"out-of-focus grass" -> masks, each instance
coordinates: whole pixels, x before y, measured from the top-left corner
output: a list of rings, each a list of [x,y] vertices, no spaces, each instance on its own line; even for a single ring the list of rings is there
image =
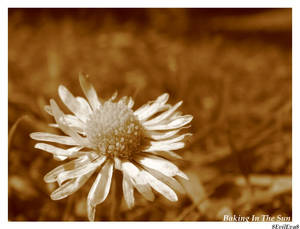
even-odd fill
[[[32,148],[35,142],[29,138],[29,133],[35,131],[56,131],[46,125],[53,120],[42,110],[50,98],[58,100],[57,89],[60,84],[65,84],[75,95],[82,95],[78,81],[78,72],[87,73],[102,98],[107,98],[117,89],[121,95],[132,95],[136,102],[135,108],[165,92],[170,93],[171,104],[183,99],[182,112],[194,115],[191,130],[194,134],[186,148],[180,152],[184,160],[175,162],[190,176],[190,182],[183,182],[188,195],[180,195],[178,203],[171,203],[158,195],[154,203],[147,202],[136,193],[136,206],[128,212],[123,199],[117,219],[110,210],[112,196],[97,208],[97,220],[217,220],[223,220],[223,214],[291,216],[291,128],[291,10],[285,9],[272,10],[262,9],[122,9],[74,9],[70,10],[48,9],[9,9],[8,87],[9,129],[22,115],[28,115],[16,127],[10,139],[9,162],[9,220],[86,220],[85,201],[91,182],[67,199],[56,201],[50,200],[49,193],[55,189],[56,184],[45,184],[42,176],[59,164],[48,154]]]

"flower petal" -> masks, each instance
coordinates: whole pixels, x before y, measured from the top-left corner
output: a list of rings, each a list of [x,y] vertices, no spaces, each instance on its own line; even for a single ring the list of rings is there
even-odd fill
[[[64,120],[67,125],[71,127],[76,131],[80,133],[84,133],[85,126],[84,122],[80,120],[80,119],[73,115],[64,115]]]
[[[132,109],[133,105],[134,107],[134,102],[132,98],[133,97],[129,97],[129,100],[127,105],[129,109]]]
[[[179,170],[177,166],[171,162],[167,160],[156,156],[150,155],[145,156],[143,155],[139,155],[134,157],[135,161],[136,161],[143,166],[147,167],[148,168],[156,170],[166,175],[167,176],[175,176]]]
[[[42,143],[37,143],[35,146],[35,148],[40,149],[53,154],[56,156],[61,156],[68,157],[73,156],[71,157],[77,156],[81,156],[87,154],[84,152],[78,152],[84,147],[73,147],[66,150],[58,147],[53,146],[53,145]]]
[[[168,186],[162,182],[157,179],[149,173],[143,170],[141,173],[143,174],[143,175],[147,180],[147,181],[151,186],[154,189],[165,197],[169,200],[173,202],[177,201],[178,199],[178,198],[175,192]]]
[[[31,133],[30,136],[32,139],[42,141],[53,142],[61,144],[70,145],[79,145],[79,143],[74,140],[74,139],[68,136],[62,136],[54,134],[43,132],[33,132],[35,133]]]
[[[71,170],[84,164],[86,164],[90,162],[90,160],[87,156],[83,156],[76,159],[64,164],[59,166],[47,173],[44,177],[44,181],[47,183],[56,182],[56,181],[58,174],[59,174],[65,171]]]
[[[142,176],[140,169],[133,164],[133,163],[127,161],[122,163],[122,168],[123,174],[125,174],[129,176],[132,180],[133,184],[136,188],[144,197],[145,198],[150,201],[153,201],[154,199],[155,198],[150,186],[147,182],[145,178],[145,177]]]
[[[106,156],[102,156],[89,163],[81,165],[77,167],[72,170],[65,171],[58,174],[57,178],[57,182],[60,184],[61,184],[65,181],[74,178],[79,177],[90,172],[91,171],[95,171],[96,169],[97,168],[102,165],[102,163],[106,160]]]
[[[185,133],[185,134],[180,135],[176,137],[171,138],[167,140],[159,141],[151,141],[150,143],[153,145],[167,145],[178,142],[182,141],[186,136],[190,136],[193,134],[189,133]]]
[[[65,183],[58,188],[53,192],[51,194],[51,199],[56,200],[62,199],[70,195],[75,192],[80,188],[83,186],[93,173],[95,171],[92,171],[82,176],[75,179],[73,179]]]
[[[181,129],[175,129],[175,130],[163,132],[153,131],[147,131],[147,135],[151,138],[155,140],[160,140],[168,138],[173,136],[177,134]]]
[[[140,121],[143,121],[147,119],[156,113],[163,110],[169,106],[165,106],[165,104],[167,101],[169,97],[169,94],[165,93],[160,96],[150,105],[143,106],[135,111],[134,114],[137,115]]]
[[[148,130],[167,130],[179,128],[184,126],[192,121],[193,117],[192,115],[187,115],[183,116],[180,116],[168,123],[163,124],[151,125],[144,125],[144,127]]]
[[[101,104],[98,98],[97,93],[94,87],[87,81],[86,77],[81,74],[80,73],[79,78],[80,84],[85,95],[94,111],[101,107]]]
[[[177,150],[182,148],[186,145],[185,144],[184,142],[175,142],[177,143],[173,143],[168,145],[162,144],[158,144],[152,145],[147,148],[142,151],[144,152],[149,152],[158,151],[162,151]]]
[[[86,139],[81,137],[78,133],[77,133],[69,126],[68,125],[65,119],[65,115],[64,114],[60,109],[56,103],[52,98],[50,101],[50,103],[51,109],[56,122],[59,125],[60,129],[68,135],[70,136],[81,145],[84,146],[88,145],[88,143]]]
[[[88,195],[88,205],[95,206],[103,202],[106,198],[108,194],[110,189],[112,176],[113,172],[113,166],[112,162],[108,161],[107,161],[99,173]]]
[[[87,114],[86,115],[86,116],[92,114],[92,110],[91,107],[85,98],[78,96],[77,95],[76,99],[79,103],[80,105],[80,109]]]
[[[134,191],[132,181],[131,183],[130,179],[127,174],[123,174],[123,180],[122,184],[124,197],[125,201],[127,204],[128,208],[132,208],[134,205]]]
[[[87,206],[88,217],[89,221],[94,221],[95,217],[96,207],[93,206],[88,203]]]
[[[179,102],[173,106],[173,107],[166,111],[154,118],[148,121],[144,122],[145,125],[152,125],[157,124],[162,121],[168,118],[168,117],[172,115],[175,110],[178,109],[179,105],[180,107],[182,103],[182,101]]]
[[[185,192],[184,188],[182,186],[177,180],[172,177],[167,176],[160,172],[153,169],[145,168],[148,172],[161,181],[170,187],[174,190],[180,193],[184,194]]]
[[[112,102],[116,99],[118,95],[118,91],[115,91],[111,97],[110,99],[109,97],[109,101]]]
[[[88,110],[83,110],[82,107],[82,103],[72,95],[72,94],[67,88],[62,85],[60,85],[58,89],[58,92],[61,99],[71,112],[73,112],[80,120],[85,122],[87,119],[88,113],[89,115]]]

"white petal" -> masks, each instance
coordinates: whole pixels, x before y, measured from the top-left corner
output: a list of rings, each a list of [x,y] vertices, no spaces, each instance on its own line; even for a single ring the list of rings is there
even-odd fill
[[[64,156],[53,155],[53,157],[55,160],[62,161],[66,160],[68,157]]]
[[[109,161],[107,161],[99,173],[88,195],[88,203],[92,206],[96,207],[95,206],[103,202],[106,198],[108,194],[110,189],[112,176],[113,172],[113,164]]]
[[[135,178],[139,173],[139,169],[132,163],[128,161],[124,161],[126,162],[122,162],[122,171],[129,175],[131,177]]]
[[[56,200],[62,199],[70,195],[75,192],[85,184],[86,182],[90,177],[94,171],[91,171],[91,172],[84,175],[75,179],[73,179],[65,183],[53,192],[51,194],[51,199]]]
[[[87,139],[83,138],[75,131],[69,126],[68,125],[65,119],[65,115],[64,114],[60,109],[56,103],[52,98],[50,101],[50,103],[51,109],[56,122],[59,125],[60,129],[68,135],[70,136],[81,145],[85,146],[89,144],[88,143]]]
[[[175,192],[168,186],[162,182],[157,179],[149,173],[145,171],[142,171],[143,175],[147,180],[151,187],[161,194],[169,200],[174,202],[178,200],[178,198]]]
[[[180,107],[182,103],[182,101],[179,102],[173,106],[173,107],[166,111],[154,118],[148,121],[144,122],[145,125],[152,125],[157,124],[163,120],[164,120],[172,115],[175,110],[178,109],[179,105]]]
[[[83,148],[84,147],[73,147],[66,150],[58,147],[53,146],[48,144],[42,143],[37,143],[35,146],[35,148],[40,149],[53,154],[56,156],[70,157],[70,156],[74,157],[75,156],[80,156],[84,155],[82,153],[84,152],[79,153],[79,150]]]
[[[167,176],[175,176],[179,170],[177,166],[171,162],[165,159],[155,156],[150,155],[146,156],[139,155],[134,158],[139,164],[140,164],[148,168],[156,170],[166,175]]]
[[[167,131],[162,133],[157,131],[147,131],[148,136],[155,140],[160,140],[168,138],[173,136],[178,133],[181,129],[177,129],[175,130]]]
[[[133,163],[127,161],[122,163],[122,168],[123,174],[125,174],[129,176],[132,180],[133,184],[136,188],[147,200],[152,201],[154,200],[154,195],[149,184],[147,182],[144,176],[142,176],[140,169],[136,167]]]
[[[84,97],[77,96],[76,99],[79,103],[80,104],[80,108],[82,111],[83,112],[86,114],[86,119],[88,118],[88,115],[92,114],[92,110],[89,104],[86,99],[82,98]],[[86,121],[86,120],[82,120],[85,121]]]
[[[188,176],[183,172],[180,170],[179,169],[176,175],[181,177],[187,180],[189,180]]]
[[[165,106],[165,104],[167,101],[169,97],[170,96],[166,93],[157,98],[151,105],[144,106],[138,109],[134,112],[138,117],[140,121],[146,120],[154,114],[167,108],[169,106]]]
[[[90,162],[90,160],[87,156],[83,156],[76,159],[64,164],[59,166],[47,173],[44,177],[44,181],[47,183],[56,182],[56,181],[58,174],[59,174],[65,171],[71,170],[84,164],[86,164]]]
[[[129,100],[127,105],[129,109],[132,109],[133,105],[134,107],[134,102],[132,98],[133,97],[129,97]]]
[[[79,78],[80,84],[85,95],[94,111],[101,107],[101,104],[98,98],[97,93],[94,87],[87,81],[86,77],[81,74],[80,73]]]
[[[74,139],[68,136],[62,136],[54,134],[43,132],[35,132],[30,134],[30,137],[33,139],[41,141],[53,142],[61,144],[70,145],[79,145],[79,143],[74,141]]]
[[[145,104],[140,107],[134,111],[134,114],[139,117],[142,113],[143,113],[148,109],[149,109],[151,102],[149,102]]]
[[[95,217],[96,207],[92,206],[87,200],[87,207],[88,217],[89,221],[94,221]]]
[[[143,195],[143,197],[149,201],[153,201],[155,197],[148,182],[144,176],[143,175],[142,171],[140,171],[138,175],[134,180],[134,185],[139,192]]]
[[[88,113],[88,111],[82,109],[82,105],[80,101],[74,97],[70,91],[65,87],[61,85],[60,85],[58,89],[58,92],[61,99],[71,112],[73,112],[80,120],[85,121],[86,121]]]
[[[113,102],[117,97],[118,96],[118,92],[116,91],[115,91],[109,100],[109,101]]]
[[[64,120],[68,126],[72,127],[74,129],[78,132],[84,132],[85,126],[84,122],[83,122],[75,116],[73,115],[64,115]]]
[[[53,116],[51,108],[49,105],[45,105],[44,108],[44,109],[49,115]]]
[[[129,178],[127,174],[123,174],[123,180],[122,184],[123,190],[124,198],[127,204],[128,208],[132,208],[134,205],[134,192],[133,185]]]
[[[103,157],[99,157],[99,158],[95,160],[90,162],[91,163],[84,164],[75,168],[72,170],[65,171],[58,174],[57,178],[57,182],[60,184],[67,180],[81,176],[90,172],[91,171],[95,171],[95,169],[99,167],[105,161],[106,157],[104,155]]]
[[[153,169],[167,176],[171,177],[175,176],[179,176],[183,178],[188,180],[188,178],[185,173],[182,172],[176,165],[169,161],[163,158],[151,155],[144,156],[140,155],[135,157],[135,160],[142,165],[148,168]]]
[[[144,125],[144,127],[148,130],[167,130],[174,129],[182,127],[187,124],[191,122],[193,118],[194,117],[190,115],[186,115],[184,116],[180,116],[170,122],[165,124],[149,125]]]
[[[167,140],[159,141],[151,141],[150,143],[153,145],[167,145],[178,142],[182,141],[186,136],[190,136],[193,134],[189,133],[185,133],[187,134],[183,134],[176,137],[171,138]]]
[[[173,143],[168,145],[162,144],[158,144],[152,145],[147,148],[143,150],[144,152],[161,151],[177,150],[182,148],[186,145],[185,144],[184,142],[175,142],[177,143]]]
[[[127,105],[128,104],[128,100],[129,100],[128,96],[124,96],[117,102],[120,104],[126,104]]]
[[[184,188],[182,186],[177,180],[172,177],[167,176],[158,171],[154,170],[155,169],[150,169],[146,168],[147,171],[155,177],[161,181],[166,184],[174,190],[180,193],[184,194],[185,192]]]
[[[55,123],[49,123],[48,126],[56,128],[59,128],[59,125]]]

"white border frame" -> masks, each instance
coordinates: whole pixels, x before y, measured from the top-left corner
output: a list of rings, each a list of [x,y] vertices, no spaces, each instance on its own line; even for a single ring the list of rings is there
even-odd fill
[[[8,154],[7,156],[8,110],[7,104],[8,98],[8,37],[8,8],[293,8],[293,40],[292,44],[293,50],[293,63],[292,67],[293,83],[292,87],[293,91],[293,142],[293,193],[292,197],[293,205],[293,222],[288,224],[293,225],[300,224],[299,205],[300,205],[298,192],[300,194],[299,185],[299,157],[300,143],[299,139],[300,135],[299,130],[300,124],[299,120],[300,114],[299,107],[297,103],[299,96],[299,63],[300,59],[299,52],[299,45],[296,41],[300,41],[299,32],[300,13],[297,4],[297,0],[254,0],[250,1],[242,0],[220,0],[216,1],[210,0],[130,0],[114,0],[109,1],[105,0],[65,0],[61,1],[55,0],[5,0],[0,3],[1,7],[0,15],[1,53],[0,69],[1,77],[0,85],[1,101],[1,146],[2,146],[0,162],[1,175],[0,192],[0,218],[1,226],[8,227],[20,227],[20,226],[36,228],[45,227],[61,226],[61,222],[51,223],[36,222],[32,223],[28,222],[24,223],[16,222],[7,222],[8,216]],[[183,226],[198,228],[212,228],[216,227],[233,228],[253,228],[253,226],[260,228],[272,228],[273,223],[266,222],[258,223],[253,223],[191,222],[181,223],[167,223],[169,226],[181,228]],[[142,227],[164,226],[164,222],[157,223],[153,222],[146,223],[127,223],[107,222],[93,223],[74,222],[66,224],[67,226],[74,227],[90,226],[95,227],[124,227],[136,228]],[[286,223],[278,223],[282,225]]]

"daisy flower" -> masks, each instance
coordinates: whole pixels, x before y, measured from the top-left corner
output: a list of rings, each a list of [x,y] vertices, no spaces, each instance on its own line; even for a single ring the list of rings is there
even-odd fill
[[[97,170],[97,176],[89,192],[87,199],[87,209],[89,221],[93,221],[95,217],[96,206],[104,201],[109,193],[114,169],[120,170],[123,176],[122,184],[124,199],[130,209],[134,204],[134,188],[145,198],[150,201],[154,200],[153,189],[171,201],[178,201],[175,191],[184,192],[183,188],[175,178],[181,177],[188,180],[186,175],[174,164],[167,159],[182,158],[173,151],[184,147],[184,138],[190,135],[189,133],[179,134],[180,130],[187,127],[193,117],[189,115],[182,115],[176,110],[183,102],[179,102],[174,105],[166,104],[169,96],[166,92],[158,97],[155,101],[151,101],[134,111],[132,108],[134,103],[131,97],[123,97],[116,102],[117,92],[107,101],[98,98],[96,91],[83,75],[79,75],[79,81],[87,100],[82,97],[74,97],[66,87],[60,85],[58,91],[60,99],[73,114],[65,114],[52,98],[49,105],[45,106],[45,110],[54,117],[56,123],[50,125],[58,128],[66,135],[58,135],[50,133],[40,132],[30,133],[31,138],[39,141],[56,143],[55,144],[37,143],[35,148],[51,153],[55,159],[63,161],[67,159],[71,160],[55,168],[43,177],[46,183],[57,182],[59,187],[51,193],[51,199],[56,200],[63,199],[80,189]],[[62,148],[56,146],[60,144],[66,146]]]

